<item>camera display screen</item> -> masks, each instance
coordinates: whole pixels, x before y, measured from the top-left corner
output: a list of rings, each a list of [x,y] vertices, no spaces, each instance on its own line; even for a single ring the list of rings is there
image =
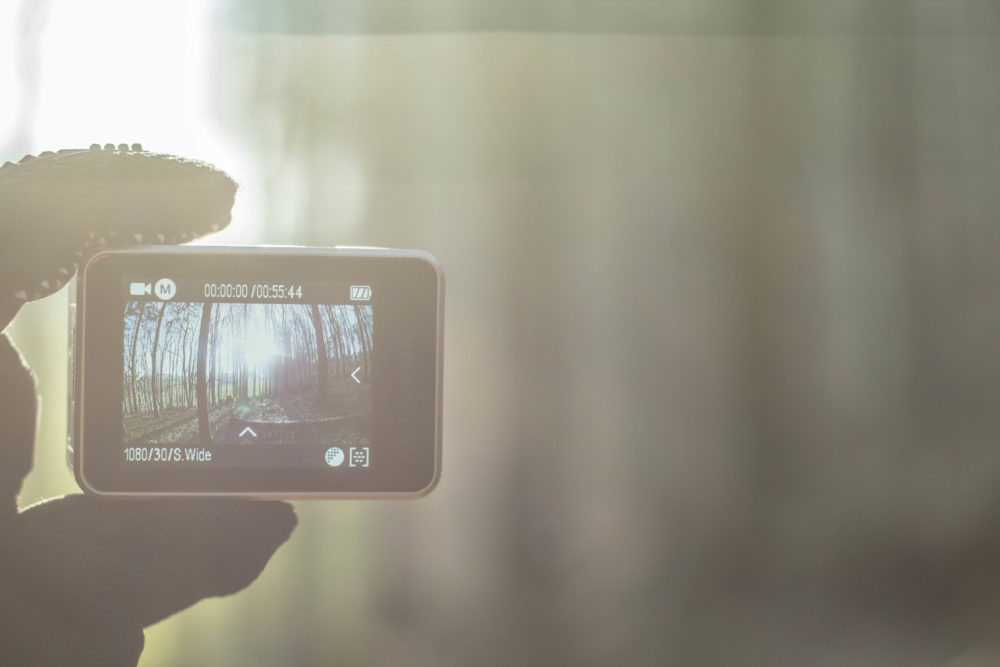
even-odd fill
[[[438,469],[440,277],[436,267],[422,258],[323,251],[244,251],[167,248],[154,251],[111,251],[89,262],[80,290],[75,420],[75,470],[83,488],[106,493],[346,494],[357,493],[416,493],[433,486]]]
[[[123,313],[122,419],[124,461],[138,463],[197,463],[211,461],[233,464],[280,465],[320,465],[370,467],[375,320],[371,286],[340,284],[231,284],[163,278],[154,282],[126,281],[130,296]],[[176,299],[199,297],[200,301]]]

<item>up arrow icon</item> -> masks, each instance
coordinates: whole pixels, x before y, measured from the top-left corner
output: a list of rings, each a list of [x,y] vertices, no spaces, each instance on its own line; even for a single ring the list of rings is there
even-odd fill
[[[247,426],[240,432],[239,437],[243,437],[249,433],[252,437],[257,437],[256,432],[249,426]]]

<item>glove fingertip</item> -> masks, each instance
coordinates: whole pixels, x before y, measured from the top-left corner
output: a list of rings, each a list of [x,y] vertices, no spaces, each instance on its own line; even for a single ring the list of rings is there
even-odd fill
[[[210,595],[228,595],[244,588],[257,578],[274,553],[289,538],[297,523],[297,517],[291,505],[280,501],[235,500],[231,501],[193,501],[189,503],[179,502],[176,516],[183,525],[178,528],[176,536],[189,538],[189,554],[201,559],[204,591]],[[188,571],[196,571],[193,562]],[[187,504],[186,512],[179,508]]]

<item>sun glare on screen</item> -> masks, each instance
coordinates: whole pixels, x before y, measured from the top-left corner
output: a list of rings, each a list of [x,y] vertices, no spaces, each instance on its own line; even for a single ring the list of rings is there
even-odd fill
[[[262,305],[250,305],[247,320],[247,327],[242,338],[231,342],[241,349],[247,365],[251,371],[264,372],[279,358],[284,356],[284,350],[278,339],[278,334],[268,317],[268,312]]]

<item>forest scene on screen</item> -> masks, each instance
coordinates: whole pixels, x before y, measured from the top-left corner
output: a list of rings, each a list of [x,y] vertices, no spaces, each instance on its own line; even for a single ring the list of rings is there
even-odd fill
[[[123,439],[126,444],[368,444],[370,439],[373,314],[371,305],[263,304],[133,301],[126,304],[124,315],[123,414]]]

